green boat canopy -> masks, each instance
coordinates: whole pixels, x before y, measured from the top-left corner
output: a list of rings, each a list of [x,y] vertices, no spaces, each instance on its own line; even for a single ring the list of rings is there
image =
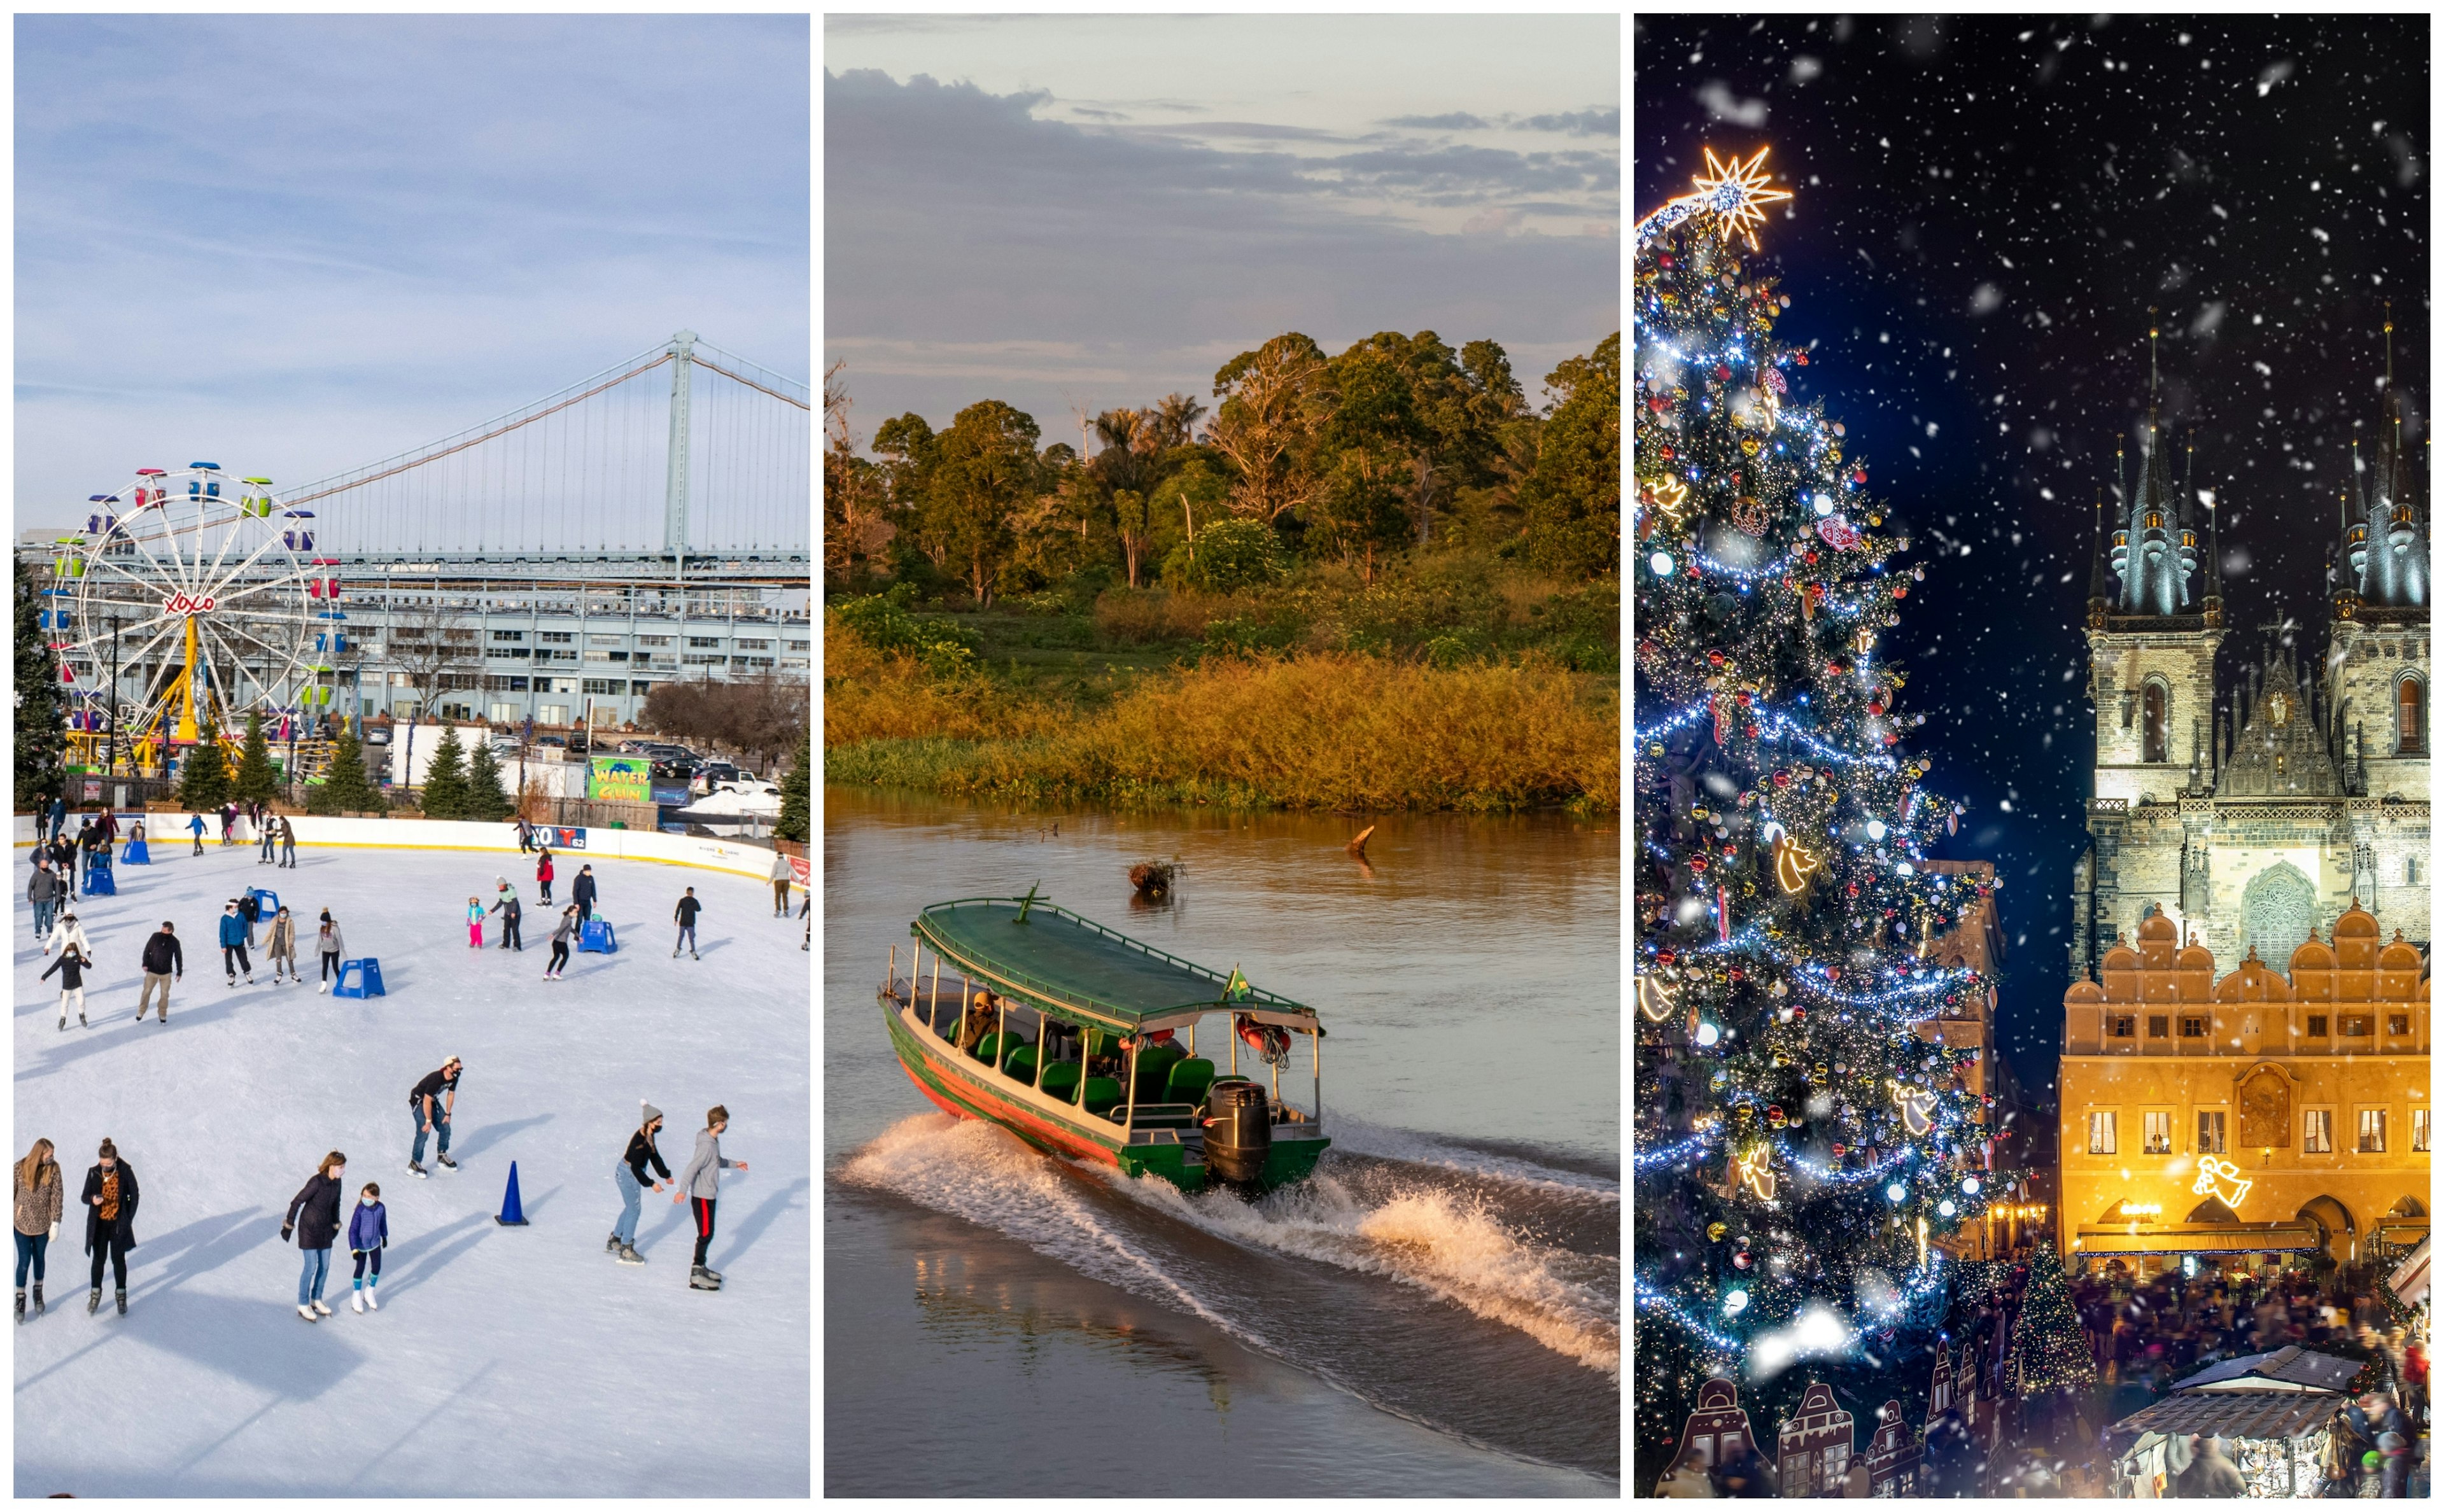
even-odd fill
[[[1029,894],[1026,897],[960,899],[926,907],[912,926],[912,933],[946,962],[980,983],[1056,1014],[1134,1032],[1187,1023],[1202,1013],[1226,1010],[1287,1027],[1321,1033],[1314,1008],[1249,986],[1236,972],[1220,972],[1179,959]]]

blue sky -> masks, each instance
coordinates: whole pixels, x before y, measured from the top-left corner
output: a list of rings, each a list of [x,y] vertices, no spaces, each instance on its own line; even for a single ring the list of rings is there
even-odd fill
[[[810,377],[809,23],[805,17],[38,16],[16,20],[16,481],[19,527],[77,519],[85,495],[122,484],[135,468],[207,457],[288,483],[359,465],[477,423],[656,344],[681,327],[794,378]]]
[[[1036,416],[1046,441],[1077,438],[1073,411],[1148,402],[1176,388],[1208,399],[1215,368],[1284,329],[1302,329],[1332,350],[1383,328],[1502,341],[1531,397],[1559,359],[1586,350],[1620,326],[1620,24],[1618,16],[831,16],[825,19],[825,363],[842,360],[859,433],[907,409],[940,426],[975,399],[999,397]]]

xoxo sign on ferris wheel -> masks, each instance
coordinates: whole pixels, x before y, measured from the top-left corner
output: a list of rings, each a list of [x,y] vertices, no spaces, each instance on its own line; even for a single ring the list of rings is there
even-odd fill
[[[172,617],[186,617],[212,612],[215,608],[216,599],[209,594],[194,598],[182,590],[173,593],[164,602],[165,613]]]

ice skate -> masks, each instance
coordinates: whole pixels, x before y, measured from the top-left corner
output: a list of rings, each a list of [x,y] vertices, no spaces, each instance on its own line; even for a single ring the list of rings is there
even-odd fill
[[[362,1295],[367,1311],[379,1311],[379,1304],[376,1293],[376,1286],[369,1285]]]
[[[66,1016],[64,1010],[59,1022],[59,1027],[61,1031],[64,1031],[66,1025]]]
[[[90,1027],[85,1014],[81,1007],[78,1015],[80,1027]]]
[[[26,1318],[27,1294],[23,1289],[18,1289],[15,1293],[14,1310],[16,1322],[22,1325]]]
[[[314,1300],[311,1305],[314,1311],[322,1317],[331,1316],[333,1310],[319,1298]]]
[[[637,1251],[632,1243],[620,1245],[617,1257],[620,1263],[634,1265],[646,1263],[645,1258]]]
[[[420,1179],[427,1179],[429,1174],[419,1163],[412,1160],[407,1168],[411,1174]]]
[[[88,1302],[88,1315],[98,1312],[102,1297],[102,1289],[97,1285],[90,1291]]]
[[[361,1290],[356,1290],[352,1296],[352,1311],[361,1315],[365,1312],[364,1293]]]
[[[707,1265],[697,1267],[712,1280],[717,1283],[724,1280],[723,1274]]]
[[[32,1297],[34,1315],[38,1318],[46,1314],[46,1310],[44,1295],[44,1284],[38,1281],[32,1287]]]
[[[699,1265],[692,1267],[689,1284],[691,1289],[717,1292],[721,1287],[720,1280],[704,1267]]]
[[[319,1321],[319,1318],[310,1305],[301,1304],[297,1310],[302,1318],[311,1323]]]
[[[329,983],[328,979],[324,979],[318,986],[318,994],[327,994],[329,990]]]
[[[454,1171],[458,1170],[458,1164],[444,1152],[438,1154],[437,1159],[440,1166],[446,1169]]]
[[[127,1292],[123,1289],[117,1289],[116,1294],[116,1306],[118,1314],[123,1317],[127,1312]]]
[[[606,1252],[615,1255],[619,1253],[622,1245],[620,1237],[615,1232],[609,1238],[606,1244]]]

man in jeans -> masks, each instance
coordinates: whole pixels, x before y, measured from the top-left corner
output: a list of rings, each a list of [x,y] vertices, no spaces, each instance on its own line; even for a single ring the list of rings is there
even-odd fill
[[[148,939],[141,955],[145,976],[137,1021],[142,1022],[157,986],[160,999],[159,1021],[165,1024],[174,977],[183,979],[183,955],[180,942],[176,939],[173,923],[164,920],[159,931]]]
[[[420,1179],[429,1175],[421,1164],[427,1136],[438,1131],[438,1164],[454,1171],[458,1165],[448,1154],[451,1118],[454,1110],[454,1093],[464,1066],[454,1055],[435,1072],[426,1075],[411,1092],[411,1113],[417,1126],[409,1171]]]
[[[46,956],[53,920],[64,890],[57,874],[50,865],[48,857],[37,851],[35,868],[29,879],[28,895],[33,907],[35,934]]]

